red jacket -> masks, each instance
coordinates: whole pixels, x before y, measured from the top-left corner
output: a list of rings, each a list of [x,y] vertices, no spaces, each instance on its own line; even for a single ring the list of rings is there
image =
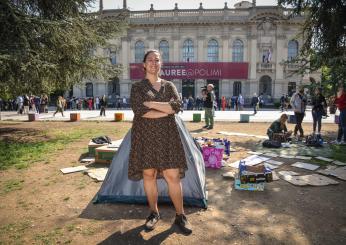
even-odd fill
[[[335,100],[335,104],[336,104],[339,110],[341,110],[346,109],[346,94],[344,91],[341,96],[336,98]]]

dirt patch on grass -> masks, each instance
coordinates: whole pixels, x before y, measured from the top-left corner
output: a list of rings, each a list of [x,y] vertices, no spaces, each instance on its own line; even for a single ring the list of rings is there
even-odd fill
[[[207,170],[206,174],[209,198],[207,211],[186,206],[186,212],[194,228],[193,234],[189,236],[181,235],[172,224],[174,217],[174,210],[172,206],[160,206],[163,218],[156,230],[148,233],[143,231],[142,225],[148,213],[147,207],[142,205],[103,204],[93,205],[92,200],[101,185],[81,173],[64,175],[59,171],[62,167],[78,166],[80,157],[87,152],[87,145],[90,137],[82,137],[52,153],[47,160],[31,164],[28,168],[19,170],[12,168],[0,172],[0,243],[69,244],[344,244],[346,240],[346,210],[345,181],[336,186],[318,187],[296,187],[282,180],[267,184],[264,192],[246,192],[233,190],[233,181],[223,179],[221,174],[231,169],[225,168],[218,170]],[[56,131],[69,132],[79,129],[94,132],[96,136],[101,133],[115,139],[121,139],[130,127],[132,123],[93,122],[67,123],[63,122],[29,122],[12,125],[0,124],[2,135],[17,138],[19,133],[26,140],[40,141],[41,132],[48,132],[47,135],[54,135]],[[253,150],[255,145],[260,139],[252,137],[228,136],[217,134],[218,131],[227,131],[261,135],[265,135],[268,123],[241,124],[237,123],[216,123],[215,128],[209,131],[201,130],[203,123],[187,123],[189,130],[196,136],[228,138],[237,151],[231,154],[231,162],[246,156],[248,150]],[[323,125],[323,130],[330,139],[336,136],[336,124]],[[311,132],[311,124],[303,124],[307,134]],[[288,165],[293,160],[285,160],[287,164],[281,169],[291,169]],[[11,128],[11,132],[2,129]]]

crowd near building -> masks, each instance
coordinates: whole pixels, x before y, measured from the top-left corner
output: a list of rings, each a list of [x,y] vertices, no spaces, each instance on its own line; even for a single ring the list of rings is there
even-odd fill
[[[301,26],[304,21],[304,15],[292,16],[292,11],[281,6],[256,6],[256,1],[243,1],[236,4],[232,8],[226,3],[218,9],[205,9],[202,3],[194,9],[180,9],[177,3],[168,10],[156,10],[152,3],[149,10],[137,11],[128,10],[126,0],[123,0],[123,9],[103,9],[103,4],[101,0],[99,11],[103,18],[111,18],[121,11],[128,13],[129,28],[121,38],[110,40],[110,45],[106,47],[99,47],[96,52],[110,58],[109,62],[114,65],[122,64],[123,72],[117,77],[106,80],[98,79],[85,80],[82,84],[74,87],[72,92],[74,97],[92,97],[106,95],[110,101],[116,101],[123,98],[129,98],[132,84],[143,78],[142,59],[147,49],[156,49],[160,51],[163,58],[162,77],[174,82],[183,99],[191,97],[196,101],[201,97],[201,88],[207,84],[213,84],[218,102],[224,96],[228,102],[233,97],[242,95],[245,104],[249,104],[255,93],[262,98],[264,104],[271,104],[274,100],[278,101],[283,94],[291,95],[299,85],[310,83],[308,77],[313,76],[317,82],[320,78],[318,74],[299,75],[294,73],[300,65],[299,63],[287,64],[283,61],[295,59],[303,42],[299,34]]]

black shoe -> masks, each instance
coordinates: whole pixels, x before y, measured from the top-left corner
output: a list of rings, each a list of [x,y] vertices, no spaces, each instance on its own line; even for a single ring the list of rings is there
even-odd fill
[[[152,212],[151,213],[147,218],[145,224],[146,229],[149,230],[154,230],[156,225],[160,219],[161,218],[159,214],[160,213]]]
[[[202,127],[204,128],[208,128],[210,126],[206,125],[204,126]]]
[[[213,129],[213,126],[210,126],[206,128],[209,130]]]
[[[179,214],[181,215],[176,214],[175,220],[174,222],[184,234],[190,234],[192,233],[192,229],[191,225],[188,221],[185,215],[183,214]]]

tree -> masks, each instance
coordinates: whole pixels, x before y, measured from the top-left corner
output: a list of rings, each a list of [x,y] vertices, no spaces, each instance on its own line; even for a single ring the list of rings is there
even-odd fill
[[[110,18],[105,18],[99,13],[87,13],[86,10],[95,0],[61,0],[57,1],[43,0],[0,0],[0,97],[7,97],[27,93],[49,93],[58,89],[65,91],[84,79],[103,76],[107,78],[116,76],[122,67],[111,65],[108,57],[94,55],[93,50],[98,47],[107,47],[107,40],[120,36],[126,27],[126,11],[119,11]]]
[[[303,64],[300,70],[301,73],[315,71],[322,68],[327,69],[331,76],[331,79],[325,80],[326,86],[331,85],[335,88],[339,80],[346,81],[346,0],[278,0],[278,4],[293,7],[293,12],[292,16],[297,15],[305,15],[305,22],[303,25],[301,33],[304,41],[298,57],[291,62],[300,62]]]

